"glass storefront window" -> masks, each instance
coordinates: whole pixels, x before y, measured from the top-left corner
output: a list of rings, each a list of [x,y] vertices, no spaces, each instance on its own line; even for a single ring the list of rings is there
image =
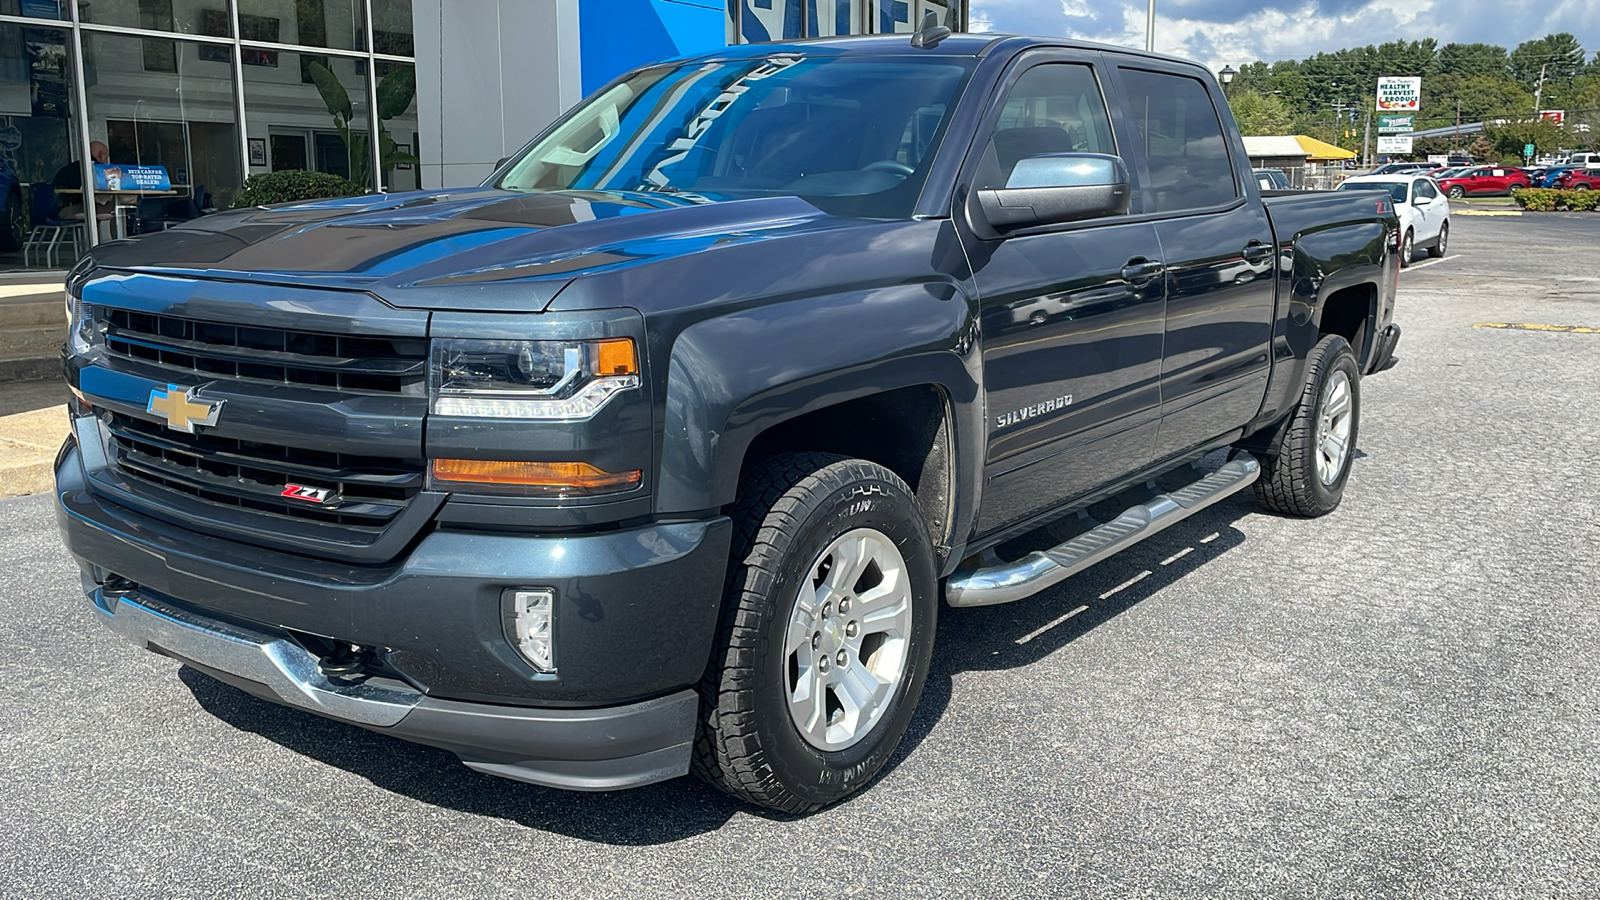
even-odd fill
[[[374,53],[409,57],[414,55],[414,24],[411,0],[372,0],[373,34]]]
[[[247,57],[243,69],[248,138],[252,147],[250,173],[302,169],[336,174],[368,187],[373,184],[370,146],[368,142],[368,97],[364,60],[305,53],[281,52],[276,66],[250,65]]]
[[[40,224],[62,220],[62,202],[74,202],[71,195],[56,195],[56,187],[81,186],[81,169],[77,161],[69,42],[71,33],[63,29],[4,24],[0,26],[0,265],[11,267],[23,264],[22,249],[33,219]],[[28,264],[42,266],[53,263],[45,253],[29,254]],[[87,240],[82,230],[73,222],[62,226],[78,241]],[[53,264],[71,265],[71,252],[64,247]]]
[[[222,36],[229,36],[226,0],[94,0],[79,0],[80,21],[84,23],[193,34],[207,34],[220,13]]]
[[[908,33],[915,31],[928,11],[936,12],[941,23],[955,30],[961,30],[964,23],[965,0],[728,0],[727,30],[730,42],[749,43],[795,39],[802,36],[821,37],[861,34]]]
[[[138,207],[137,215],[152,217],[161,201],[184,206],[191,200],[199,208],[227,209],[242,186],[240,148],[234,110],[231,47],[172,41],[171,70],[152,68],[144,39],[85,31],[85,71],[90,138],[103,144],[111,165],[164,166],[173,187],[170,193],[141,196],[99,196],[99,217],[107,218],[106,206],[112,206],[113,233],[126,229],[127,207]]]
[[[15,16],[60,20],[67,20],[69,16],[64,0],[0,0],[0,14]]]
[[[240,37],[244,40],[349,50],[362,49],[366,40],[362,0],[239,0]]]
[[[392,192],[415,190],[420,187],[420,142],[415,83],[415,67],[411,64],[378,61],[376,71],[378,78],[378,113],[380,120],[380,144],[383,168],[383,187]]]

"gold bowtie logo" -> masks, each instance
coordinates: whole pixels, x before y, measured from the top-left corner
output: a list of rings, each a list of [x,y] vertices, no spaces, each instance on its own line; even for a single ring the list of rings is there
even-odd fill
[[[194,395],[198,388],[185,388],[170,383],[166,389],[152,389],[146,411],[164,417],[169,427],[177,431],[194,434],[196,425],[215,426],[225,400],[196,400]]]

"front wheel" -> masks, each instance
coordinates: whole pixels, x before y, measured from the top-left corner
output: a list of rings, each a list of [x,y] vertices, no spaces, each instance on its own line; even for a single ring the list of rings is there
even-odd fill
[[[1432,255],[1442,259],[1446,254],[1449,235],[1449,223],[1442,223],[1440,232],[1432,252]]]
[[[1581,183],[1574,186],[1571,190],[1580,191],[1587,191],[1591,190],[1591,186],[1588,184]]]
[[[818,810],[864,787],[886,764],[905,732],[928,674],[937,615],[937,582],[931,540],[914,496],[899,476],[871,462],[815,453],[781,455],[760,463],[742,480],[723,615],[711,664],[701,684],[702,716],[694,758],[695,773],[735,797],[782,812],[801,813]]]
[[[1447,196],[1452,199],[1462,199],[1465,195],[1465,189],[1458,185],[1448,189]]]
[[[1263,463],[1262,473],[1254,488],[1259,503],[1277,513],[1302,517],[1318,517],[1333,511],[1340,503],[1349,476],[1359,430],[1360,398],[1360,375],[1355,355],[1344,337],[1329,334],[1312,349],[1308,362],[1308,374],[1300,402],[1280,433],[1273,451]]]
[[[1412,231],[1407,230],[1404,236],[1401,249],[1401,266],[1404,267],[1410,266],[1413,261],[1414,255],[1414,236]]]

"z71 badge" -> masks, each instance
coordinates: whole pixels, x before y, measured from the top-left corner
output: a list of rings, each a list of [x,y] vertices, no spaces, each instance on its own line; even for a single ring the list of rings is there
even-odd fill
[[[336,493],[331,489],[292,484],[286,484],[280,496],[287,498],[318,504],[326,504]]]

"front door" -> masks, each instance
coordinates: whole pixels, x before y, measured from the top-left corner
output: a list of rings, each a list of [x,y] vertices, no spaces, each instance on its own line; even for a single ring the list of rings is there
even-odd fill
[[[1269,373],[1268,353],[1274,316],[1275,258],[1272,230],[1261,203],[1247,195],[1244,160],[1236,160],[1208,85],[1192,75],[1192,68],[1141,61],[1117,67],[1118,90],[1126,104],[1124,146],[1135,146],[1142,168],[1139,189],[1145,213],[1153,215],[1166,271],[1165,346],[1161,377],[1161,426],[1154,455],[1159,459],[1182,454],[1240,429],[1260,410]]]
[[[982,361],[988,418],[986,484],[978,529],[981,534],[1059,506],[1149,462],[1159,414],[1159,379],[1164,297],[1159,246],[1153,224],[1113,218],[1040,229],[1003,238],[982,239],[963,223],[963,233],[981,296]],[[1022,58],[1007,76],[1003,102],[993,110],[976,146],[969,190],[1004,186],[1019,158],[1058,152],[1118,153],[1096,68],[1098,53],[1048,50]]]

